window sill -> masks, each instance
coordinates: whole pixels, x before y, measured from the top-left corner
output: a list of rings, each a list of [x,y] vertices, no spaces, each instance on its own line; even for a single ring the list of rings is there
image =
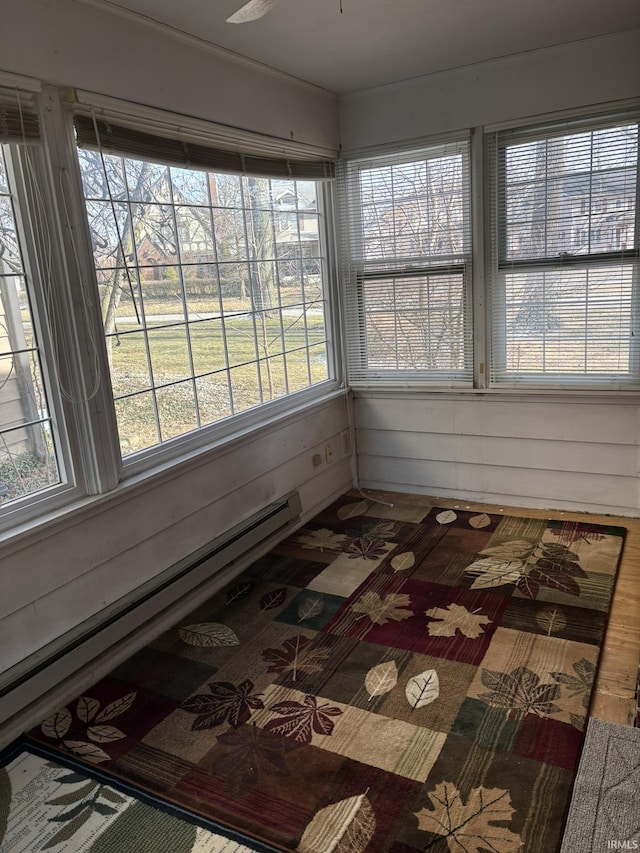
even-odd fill
[[[408,397],[433,398],[457,400],[465,400],[476,399],[501,401],[546,402],[570,401],[574,403],[618,405],[640,405],[640,388],[624,390],[548,388],[520,388],[516,389],[498,388],[480,389],[476,388],[428,387],[408,384],[402,385],[367,385],[361,384],[350,387],[355,398],[382,397],[404,399]]]
[[[271,429],[276,430],[285,424],[293,423],[307,416],[315,409],[325,406],[333,400],[344,397],[350,392],[344,387],[333,387],[320,395],[279,412],[218,439],[210,439],[206,444],[163,460],[141,472],[135,473],[123,480],[112,490],[103,494],[83,497],[28,521],[0,534],[0,555],[4,557],[23,547],[27,541],[33,543],[83,522],[102,511],[106,506],[124,503],[166,483],[198,467],[252,442],[260,432]]]

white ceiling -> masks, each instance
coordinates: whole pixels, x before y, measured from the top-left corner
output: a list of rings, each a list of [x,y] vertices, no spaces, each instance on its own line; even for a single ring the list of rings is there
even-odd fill
[[[100,5],[124,8],[337,93],[346,93],[490,59],[633,28],[640,27],[640,0],[342,0],[342,14],[339,0],[282,0],[272,11],[257,21],[240,25],[227,24],[225,19],[243,4],[243,0],[102,0]]]

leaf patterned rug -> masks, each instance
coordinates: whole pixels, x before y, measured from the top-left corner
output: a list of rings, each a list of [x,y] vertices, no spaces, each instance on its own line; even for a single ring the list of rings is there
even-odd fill
[[[392,508],[346,495],[252,566],[230,586],[30,733],[30,738],[200,815],[285,850],[303,853],[412,853],[420,851],[459,853],[552,853],[558,848],[583,739],[585,721],[625,531],[618,528],[444,509],[404,499]]]

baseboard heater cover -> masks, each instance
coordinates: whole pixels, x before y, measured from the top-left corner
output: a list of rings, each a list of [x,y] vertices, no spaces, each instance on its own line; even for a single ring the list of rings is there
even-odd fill
[[[210,581],[223,570],[279,531],[291,525],[301,515],[301,504],[298,492],[291,492],[162,573],[113,605],[110,615],[93,617],[58,640],[7,672],[0,688],[0,724],[8,720],[55,688],[133,632],[189,594]]]

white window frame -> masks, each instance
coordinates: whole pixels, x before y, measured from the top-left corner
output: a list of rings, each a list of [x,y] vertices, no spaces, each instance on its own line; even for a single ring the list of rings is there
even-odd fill
[[[113,398],[110,385],[103,327],[97,296],[98,291],[73,128],[72,108],[59,88],[0,73],[0,85],[29,87],[37,96],[41,141],[30,153],[30,167],[37,176],[37,198],[29,188],[29,181],[22,181],[18,166],[17,196],[25,269],[32,274],[31,298],[41,322],[39,341],[50,409],[55,423],[59,468],[66,481],[0,507],[0,540],[5,546],[37,528],[43,530],[70,514],[101,500],[100,496],[172,477],[182,463],[192,464],[201,455],[218,454],[250,436],[256,430],[274,425],[344,391],[337,304],[335,236],[333,220],[333,189],[328,181],[318,185],[318,210],[324,244],[324,294],[328,379],[162,443],[123,460],[120,453]],[[207,133],[212,125],[171,114],[171,128],[193,125],[195,138]],[[137,106],[95,96],[104,108],[105,101],[136,120]],[[140,106],[140,124],[167,119],[167,114]],[[34,212],[39,209],[47,220],[49,234],[37,234]],[[223,134],[244,136],[259,149],[260,137],[222,128]],[[52,283],[53,290],[46,296],[44,278]]]
[[[339,214],[342,228],[342,276],[345,311],[345,345],[352,368],[349,382],[357,389],[374,389],[378,392],[411,389],[415,392],[462,397],[481,394],[489,398],[513,399],[516,395],[525,398],[554,399],[560,397],[593,399],[634,398],[640,393],[640,353],[632,356],[637,371],[622,381],[581,382],[579,376],[568,374],[561,377],[537,377],[511,383],[492,381],[492,365],[500,346],[500,327],[491,312],[501,294],[492,247],[492,235],[497,223],[496,196],[495,133],[505,131],[543,133],[546,126],[566,127],[568,132],[587,123],[601,125],[614,116],[627,116],[636,121],[640,113],[640,100],[632,100],[525,118],[517,121],[470,129],[471,149],[471,218],[472,240],[471,254],[473,274],[470,292],[473,335],[473,385],[462,387],[440,382],[426,375],[379,373],[361,370],[364,315],[360,309],[359,284],[356,265],[348,262],[351,250],[344,232],[351,210],[357,210],[356,193],[349,197],[349,168],[351,163],[364,162],[366,158],[401,157],[410,152],[456,138],[464,138],[459,134],[449,134],[407,142],[405,146],[384,146],[344,153],[341,166]],[[640,174],[639,168],[636,213],[636,248],[626,254],[636,259],[636,278],[640,275]],[[634,286],[639,295],[635,309],[635,318],[640,319],[640,282]],[[576,258],[575,265],[584,264],[584,258]]]
[[[504,167],[503,148],[499,146],[499,132],[507,130],[516,144],[523,141],[558,137],[628,123],[640,125],[640,105],[632,104],[625,110],[604,108],[600,111],[576,111],[563,117],[544,117],[521,126],[486,129],[485,194],[488,298],[487,326],[488,370],[488,386],[497,390],[542,391],[577,393],[610,393],[614,391],[634,393],[640,390],[640,353],[637,341],[640,328],[640,155],[637,161],[635,235],[635,246],[625,251],[597,252],[564,256],[555,261],[550,257],[510,260],[506,257],[506,232],[500,227],[505,219],[500,188],[505,186],[501,172]],[[551,373],[506,371],[506,345],[504,277],[508,271],[557,270],[594,271],[603,266],[616,267],[625,264],[633,264],[633,284],[632,325],[629,341],[630,352],[628,372],[608,377],[590,370],[582,373],[555,371]]]
[[[474,349],[473,337],[474,267],[474,231],[472,146],[470,133],[465,133],[414,142],[405,149],[389,151],[367,151],[346,157],[341,165],[341,196],[339,205],[342,251],[342,273],[345,308],[345,348],[347,352],[349,383],[357,388],[393,386],[430,387],[436,389],[471,388],[473,379]],[[467,202],[464,206],[465,235],[469,240],[469,248],[461,251],[456,262],[438,264],[428,259],[398,258],[395,265],[389,258],[368,264],[362,257],[362,218],[359,191],[359,173],[372,168],[381,168],[457,153],[467,157],[463,167],[463,191],[468,190]],[[366,281],[385,280],[406,281],[431,275],[461,275],[464,302],[463,337],[465,364],[464,368],[396,368],[376,368],[367,365],[367,337],[364,287]]]

